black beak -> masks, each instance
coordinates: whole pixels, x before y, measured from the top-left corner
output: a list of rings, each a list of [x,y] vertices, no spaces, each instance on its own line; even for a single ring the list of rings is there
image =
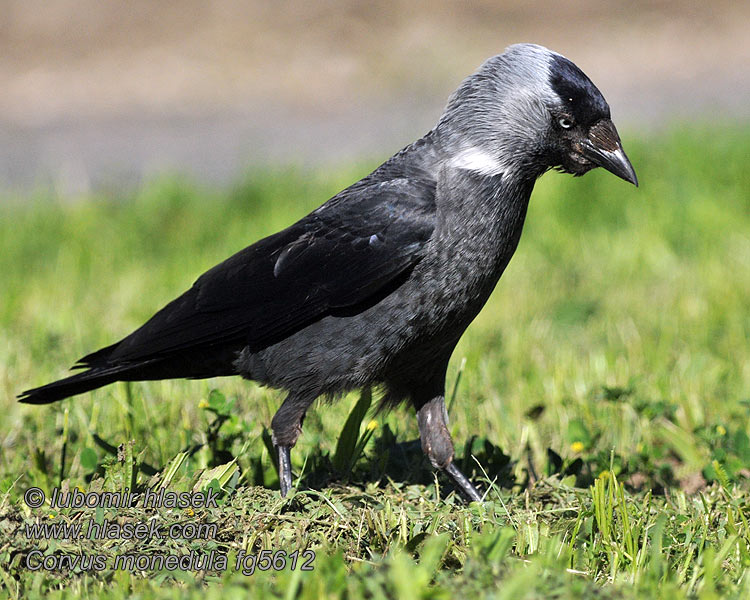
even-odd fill
[[[582,154],[588,160],[638,187],[637,176],[631,164],[622,147],[620,139],[615,127],[610,119],[601,119],[590,128],[588,137],[582,141]]]

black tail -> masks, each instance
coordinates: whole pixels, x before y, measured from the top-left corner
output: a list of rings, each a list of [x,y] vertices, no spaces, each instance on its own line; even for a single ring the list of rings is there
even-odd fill
[[[128,369],[127,367],[118,366],[106,368],[95,368],[40,387],[24,391],[18,398],[20,402],[32,404],[46,404],[89,391],[120,380]]]
[[[101,387],[117,381],[138,381],[183,378],[197,379],[238,374],[234,362],[241,347],[214,345],[196,346],[170,356],[152,357],[118,364],[111,356],[120,342],[81,358],[72,369],[86,369],[77,374],[43,386],[25,391],[17,397],[20,402],[32,404],[47,404]]]
[[[101,387],[117,381],[139,381],[183,378],[196,379],[223,376],[236,375],[237,371],[233,364],[238,350],[231,348],[199,347],[168,358],[153,358],[121,364],[111,363],[107,364],[105,351],[110,351],[110,347],[81,359],[73,368],[86,368],[85,371],[46,385],[25,391],[17,397],[20,402],[32,404],[47,404]]]

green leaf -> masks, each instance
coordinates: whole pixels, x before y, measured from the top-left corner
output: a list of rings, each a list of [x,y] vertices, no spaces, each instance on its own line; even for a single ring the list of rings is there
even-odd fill
[[[352,461],[359,436],[360,426],[371,404],[372,398],[371,388],[367,387],[363,389],[359,399],[351,411],[346,421],[339,437],[333,459],[333,465],[337,471],[348,474],[352,465]]]
[[[217,415],[226,417],[230,416],[231,410],[234,403],[234,399],[227,400],[224,394],[216,389],[210,391],[207,403],[206,410],[213,412]]]
[[[583,443],[585,447],[589,447],[592,440],[591,434],[584,424],[582,420],[578,419],[574,419],[569,422],[568,429],[568,440],[571,444],[575,442],[579,442]]]
[[[92,448],[87,447],[82,450],[79,459],[82,467],[88,471],[93,471],[97,469],[98,463],[98,457],[96,453]]]
[[[738,428],[733,437],[733,442],[735,453],[744,463],[749,464],[750,462],[750,440],[744,430]]]

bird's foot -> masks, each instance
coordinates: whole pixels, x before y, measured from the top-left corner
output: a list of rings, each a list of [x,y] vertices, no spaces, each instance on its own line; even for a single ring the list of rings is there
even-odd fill
[[[453,462],[451,461],[444,469],[451,477],[462,493],[471,501],[482,502],[482,496],[475,487]]]
[[[277,446],[278,456],[278,466],[281,496],[286,497],[292,486],[291,460],[290,456],[291,446]]]
[[[470,481],[453,462],[454,450],[450,434],[447,427],[447,413],[443,396],[436,396],[421,406],[417,411],[417,417],[421,440],[423,450],[434,467],[446,471],[451,477],[461,492],[471,501],[482,502],[482,497]]]

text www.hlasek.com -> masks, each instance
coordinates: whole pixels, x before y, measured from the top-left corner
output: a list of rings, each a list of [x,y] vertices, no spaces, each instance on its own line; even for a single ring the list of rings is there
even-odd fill
[[[25,528],[25,534],[28,539],[52,539],[61,540],[88,539],[93,540],[116,539],[132,539],[141,540],[170,538],[175,539],[206,540],[215,539],[219,526],[215,523],[195,523],[191,521],[176,522],[167,526],[161,526],[157,520],[153,519],[148,522],[134,522],[118,523],[104,518],[101,523],[91,521],[68,523],[26,523]]]
[[[31,570],[89,570],[102,571],[108,568],[133,571],[156,570],[210,571],[221,572],[231,567],[245,575],[253,575],[256,570],[265,571],[298,570],[309,571],[314,569],[315,552],[309,549],[304,551],[262,550],[255,554],[240,549],[232,561],[226,553],[213,549],[206,553],[191,549],[189,553],[124,553],[113,556],[104,554],[66,553],[46,553],[40,549],[32,549],[26,554],[25,567]],[[146,521],[125,521],[100,518],[81,519],[71,522],[42,522],[26,523],[24,527],[26,538],[32,540],[150,540],[159,539],[214,540],[218,533],[218,524],[187,521],[179,521],[164,526],[156,515]],[[96,505],[121,508],[134,506],[133,498],[128,497],[126,502],[112,502],[112,494],[74,493],[62,494],[55,488],[50,504],[59,508],[92,508]],[[151,506],[167,506],[195,508],[215,506],[215,495],[209,491],[205,492],[160,494]],[[45,501],[45,494],[38,488],[30,488],[25,496],[27,506],[37,509]]]

